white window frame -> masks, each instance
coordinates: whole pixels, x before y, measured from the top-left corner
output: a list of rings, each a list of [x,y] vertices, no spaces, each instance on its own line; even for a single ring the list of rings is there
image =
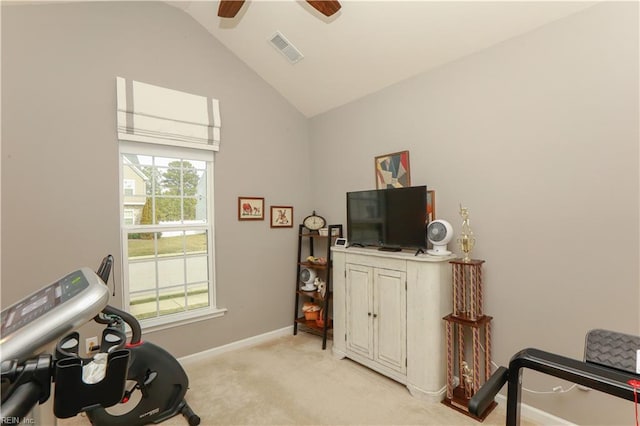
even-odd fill
[[[207,218],[209,285],[209,306],[189,311],[140,320],[141,326],[145,331],[154,331],[218,317],[226,313],[226,309],[217,307],[216,302],[215,238],[214,221],[214,157],[215,151],[187,148],[180,146],[169,146],[163,143],[157,144],[142,142],[136,142],[120,139],[119,144],[119,178],[121,187],[123,180],[123,154],[134,154],[182,158],[205,161],[207,165]],[[123,210],[125,196],[124,191],[120,191],[119,210],[120,214],[122,273],[122,297],[124,309],[128,312],[130,300],[129,287],[128,233],[134,226],[125,224]],[[168,230],[166,226],[160,225],[150,225],[147,232]],[[188,226],[181,226],[181,229],[188,230]]]

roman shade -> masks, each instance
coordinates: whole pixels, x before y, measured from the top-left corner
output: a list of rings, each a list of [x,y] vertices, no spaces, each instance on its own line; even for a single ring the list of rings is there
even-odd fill
[[[123,78],[117,76],[117,130],[119,140],[129,140],[133,141],[166,144],[215,151],[219,151],[220,135],[220,122],[219,101],[209,97],[191,94]]]

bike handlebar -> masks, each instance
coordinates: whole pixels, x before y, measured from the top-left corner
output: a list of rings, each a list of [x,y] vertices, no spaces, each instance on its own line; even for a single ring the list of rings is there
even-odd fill
[[[119,316],[123,321],[129,325],[132,331],[132,336],[129,344],[138,344],[141,340],[141,334],[142,334],[140,325],[137,319],[132,315],[124,311],[109,305],[107,305],[102,312],[103,314]],[[105,284],[106,285],[110,275],[114,260],[112,255],[110,254],[104,257],[97,271],[97,273]],[[108,324],[109,320],[105,320],[97,316],[94,321],[103,324]]]
[[[127,312],[121,310],[112,306],[108,305],[101,311],[106,314],[119,316],[126,323],[130,326],[132,333],[130,344],[136,344],[140,342],[142,333],[141,329],[140,324],[136,318],[132,315]]]

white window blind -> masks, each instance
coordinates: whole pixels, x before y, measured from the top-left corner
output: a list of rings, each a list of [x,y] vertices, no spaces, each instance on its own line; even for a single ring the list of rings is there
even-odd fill
[[[118,139],[125,140],[162,144],[215,151],[219,150],[221,123],[218,100],[204,96],[191,94],[119,77],[117,77],[117,123]]]

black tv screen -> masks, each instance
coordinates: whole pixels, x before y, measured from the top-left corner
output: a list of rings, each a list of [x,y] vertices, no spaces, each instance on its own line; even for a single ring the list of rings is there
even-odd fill
[[[347,237],[350,245],[376,246],[390,248],[426,248],[426,237],[425,228],[427,224],[427,186],[417,186],[413,187],[347,192]]]

